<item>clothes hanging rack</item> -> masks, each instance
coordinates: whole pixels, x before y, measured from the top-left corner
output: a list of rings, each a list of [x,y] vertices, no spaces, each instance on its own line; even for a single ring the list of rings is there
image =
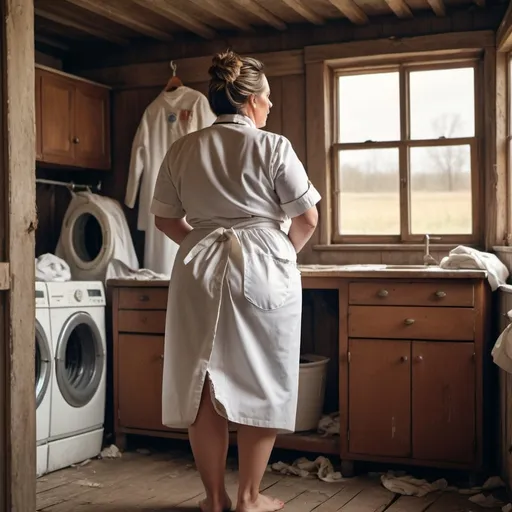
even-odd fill
[[[92,188],[95,187],[97,191],[100,191],[102,186],[102,182],[98,181],[97,185],[81,184],[77,184],[72,181],[70,182],[66,182],[48,179],[39,178],[36,179],[36,183],[52,185],[61,186],[65,187],[72,191],[79,189],[87,190],[91,191]]]

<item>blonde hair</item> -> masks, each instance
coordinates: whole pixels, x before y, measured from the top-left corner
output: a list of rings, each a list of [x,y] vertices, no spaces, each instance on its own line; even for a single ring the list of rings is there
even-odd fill
[[[211,108],[216,115],[233,114],[239,113],[251,95],[260,94],[265,87],[263,63],[256,59],[248,57],[242,57],[230,50],[215,55],[212,60],[212,66],[208,69],[211,79],[209,85],[209,100]]]

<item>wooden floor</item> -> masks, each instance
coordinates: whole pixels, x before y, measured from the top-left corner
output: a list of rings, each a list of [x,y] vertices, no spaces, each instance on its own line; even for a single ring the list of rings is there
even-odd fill
[[[163,512],[197,510],[196,504],[202,496],[202,485],[189,451],[181,449],[160,453],[125,452],[120,459],[94,460],[81,467],[62,470],[42,477],[37,482],[37,510],[48,512],[141,512],[158,511]],[[451,492],[429,495],[423,498],[407,497],[396,495],[385,489],[376,477],[360,476],[337,483],[325,483],[317,479],[306,479],[267,473],[262,484],[265,492],[286,502],[285,510],[292,512],[336,512],[423,512],[475,512],[480,510],[497,511],[501,509],[483,509],[469,501],[467,497]],[[228,491],[233,498],[236,494],[236,460],[230,457],[226,479]]]

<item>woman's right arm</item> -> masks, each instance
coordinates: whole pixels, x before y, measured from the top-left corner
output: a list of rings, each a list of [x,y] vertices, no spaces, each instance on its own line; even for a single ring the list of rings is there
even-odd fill
[[[288,235],[297,253],[301,251],[313,234],[316,228],[318,220],[318,212],[316,206],[313,206],[300,215],[293,218]]]

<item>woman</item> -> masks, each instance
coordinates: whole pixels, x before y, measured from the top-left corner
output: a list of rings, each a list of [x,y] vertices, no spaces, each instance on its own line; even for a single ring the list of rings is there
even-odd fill
[[[259,494],[259,489],[278,431],[293,432],[297,405],[302,296],[300,275],[295,257],[313,234],[317,221],[316,204],[320,199],[288,140],[282,136],[262,131],[271,107],[269,85],[259,61],[227,52],[216,56],[210,69],[209,102],[217,118],[214,125],[183,137],[173,144],[163,162],[156,185],[151,210],[156,217],[156,226],[180,246],[171,277],[166,328],[163,388],[163,423],[170,428],[187,428],[195,460],[208,496],[200,505],[204,512],[218,512],[232,508],[223,483],[228,445],[228,420],[237,424],[239,460],[238,512],[270,512],[283,508],[283,502]],[[288,236],[281,227],[290,217],[291,223]]]

